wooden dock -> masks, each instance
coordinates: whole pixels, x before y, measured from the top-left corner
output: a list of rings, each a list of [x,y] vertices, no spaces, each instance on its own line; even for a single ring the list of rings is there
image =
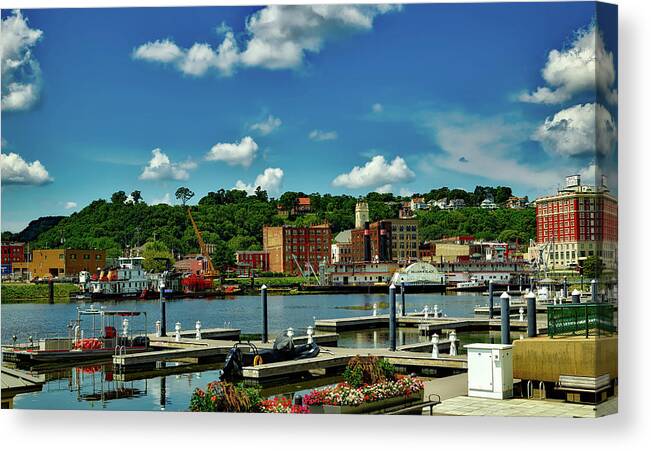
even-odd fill
[[[397,366],[416,371],[445,369],[451,371],[467,371],[467,356],[447,356],[443,355],[435,359],[425,353],[403,351],[399,350],[391,351],[386,349],[350,348],[324,348],[319,356],[313,358],[300,360],[273,363],[243,367],[244,379],[250,382],[263,383],[280,379],[290,379],[306,373],[324,375],[328,375],[343,370],[352,357],[370,355],[382,358]]]
[[[178,341],[173,337],[151,337],[150,346],[157,349],[153,351],[124,355],[113,355],[113,364],[119,372],[131,369],[153,368],[158,362],[180,362],[197,364],[211,362],[223,362],[228,352],[238,341],[226,340],[182,338]],[[338,334],[316,334],[312,337],[318,345],[322,346],[329,343],[336,346]],[[272,349],[273,342],[263,343],[259,341],[251,341],[250,343],[258,349]],[[308,336],[298,336],[293,339],[294,343],[298,345],[307,343]],[[244,348],[248,342],[243,342]]]
[[[467,331],[500,330],[501,324],[500,319],[476,318],[425,318],[419,315],[397,316],[398,327],[405,327],[418,328],[424,334],[430,335],[435,332],[439,334],[446,331],[453,330],[459,332]],[[316,329],[335,332],[355,330],[363,330],[375,328],[389,328],[389,315],[384,315],[316,320],[315,325]],[[511,320],[510,326],[512,331],[526,331],[527,325],[526,321]]]
[[[27,372],[2,366],[0,378],[2,398],[1,401],[1,408],[13,408],[13,398],[19,394],[37,391],[41,391],[46,379],[42,376],[38,377],[33,376]]]
[[[206,329],[201,329],[201,334],[203,339],[214,339],[235,340],[239,340],[241,331],[240,329],[230,328],[210,328]],[[183,338],[194,338],[196,335],[196,330],[182,330],[179,335]],[[168,337],[175,337],[175,332],[168,331],[167,334]]]

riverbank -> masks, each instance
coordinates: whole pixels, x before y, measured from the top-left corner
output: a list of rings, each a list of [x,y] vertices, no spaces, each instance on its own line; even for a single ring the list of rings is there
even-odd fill
[[[2,303],[7,304],[30,303],[47,303],[48,299],[49,289],[48,284],[21,283],[13,282],[3,282],[1,286],[0,298]],[[54,283],[54,297],[55,303],[69,302],[70,294],[79,290],[76,284],[69,283]]]

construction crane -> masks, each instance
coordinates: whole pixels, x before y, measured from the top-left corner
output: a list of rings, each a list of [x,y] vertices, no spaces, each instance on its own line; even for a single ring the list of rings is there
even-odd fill
[[[197,225],[192,216],[190,207],[188,209],[188,215],[191,221],[198,242],[200,247],[201,254],[207,263],[206,270],[204,273],[204,277],[213,278],[219,276],[219,272],[215,269],[209,254],[208,249],[202,237]]]

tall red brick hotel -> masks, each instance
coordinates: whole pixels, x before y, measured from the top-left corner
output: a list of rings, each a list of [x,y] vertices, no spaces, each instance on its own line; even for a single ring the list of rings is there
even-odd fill
[[[580,175],[566,176],[566,185],[555,194],[536,199],[536,241],[539,245],[547,243],[548,263],[551,269],[566,269],[578,267],[588,256],[598,256],[608,270],[617,268],[618,203],[616,198],[609,193],[604,176],[596,185],[582,185]]]

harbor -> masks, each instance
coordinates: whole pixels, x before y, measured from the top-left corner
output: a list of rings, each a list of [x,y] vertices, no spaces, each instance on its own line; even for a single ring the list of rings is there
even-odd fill
[[[147,333],[148,350],[130,353],[118,350],[88,366],[82,362],[51,362],[26,368],[14,368],[7,371],[21,371],[33,380],[43,380],[36,391],[16,395],[11,405],[21,406],[23,402],[33,406],[42,399],[46,406],[50,388],[67,384],[76,387],[75,408],[90,408],[94,405],[77,405],[91,399],[100,399],[104,404],[132,400],[136,406],[157,387],[159,392],[157,409],[170,409],[166,381],[173,377],[195,381],[187,387],[199,388],[206,377],[216,379],[222,376],[223,363],[233,348],[239,347],[246,352],[271,352],[274,336],[289,322],[298,328],[290,335],[295,346],[313,343],[320,348],[316,357],[270,363],[243,364],[240,377],[244,384],[257,387],[267,396],[286,396],[299,399],[314,390],[325,389],[339,382],[348,365],[360,356],[379,358],[394,366],[399,373],[419,376],[429,388],[469,372],[469,361],[466,348],[479,340],[490,346],[500,346],[504,339],[504,327],[508,328],[507,339],[516,349],[534,336],[546,337],[549,311],[564,304],[537,302],[533,304],[536,318],[534,329],[528,316],[521,318],[520,305],[532,306],[529,297],[506,304],[507,295],[493,296],[494,318],[488,318],[485,306],[477,306],[479,301],[492,301],[480,295],[405,294],[404,301],[406,314],[402,314],[402,298],[393,291],[384,295],[357,295],[357,299],[346,296],[325,295],[321,298],[336,304],[321,312],[310,309],[315,300],[307,296],[268,296],[264,289],[261,294],[243,303],[241,295],[228,300],[191,299],[167,302],[167,331],[163,335],[160,325],[160,301],[132,301],[134,307],[146,310],[155,319],[153,330]],[[465,386],[455,388],[452,396],[440,403],[423,399],[421,408],[413,403],[404,406],[405,414],[458,415],[482,411],[476,403],[466,407],[454,400],[468,397],[469,384],[465,379]],[[531,402],[547,399],[547,380],[559,379],[559,374],[541,375],[541,369],[526,373],[522,368],[514,368],[514,391]],[[203,315],[200,320],[177,321],[176,312],[187,312],[193,305],[207,302],[225,307],[219,314],[232,320],[223,322],[225,327],[215,327],[215,317]],[[55,309],[111,312],[115,303],[89,305],[59,305],[11,306],[14,315],[36,309]],[[607,368],[607,383],[594,390],[569,386],[567,393],[587,399],[583,393],[601,394],[599,399],[612,400],[614,368]],[[288,308],[293,312],[301,312],[304,305],[312,315],[305,318],[306,327],[299,327],[300,321],[277,309]],[[337,308],[352,303],[368,307],[364,315],[347,316],[355,309]],[[91,380],[98,393],[80,397],[86,380]],[[540,361],[557,359],[556,351],[545,351],[544,344],[539,352],[552,352]],[[235,313],[241,308],[248,312],[240,324]],[[557,416],[581,416],[571,409]],[[10,359],[4,354],[11,348],[3,344],[4,367]],[[553,399],[566,392],[550,389]],[[588,357],[593,352],[586,348],[577,352]],[[566,342],[560,338],[553,338],[554,346]],[[119,312],[130,305],[121,300]],[[403,410],[390,408],[383,413],[399,412]],[[565,305],[572,307],[572,299],[565,299]],[[504,320],[501,311],[509,311]],[[389,309],[377,308],[388,303]],[[436,400],[441,394],[431,392]],[[197,311],[206,312],[202,304]],[[524,411],[515,409],[514,416]],[[323,313],[320,319],[313,313]],[[3,334],[8,332],[3,324]]]

